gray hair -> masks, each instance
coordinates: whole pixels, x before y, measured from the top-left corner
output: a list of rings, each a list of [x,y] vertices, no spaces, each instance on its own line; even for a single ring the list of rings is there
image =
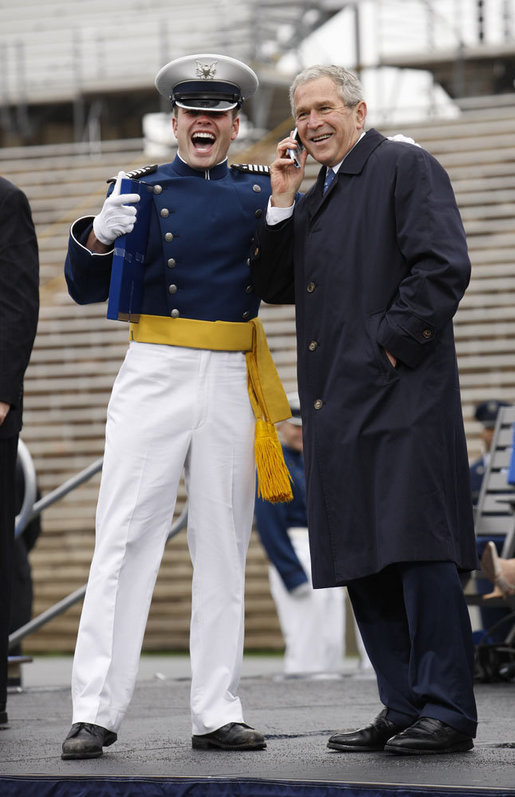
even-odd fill
[[[292,115],[295,119],[295,104],[294,99],[295,93],[298,87],[310,81],[325,77],[331,79],[335,84],[337,91],[345,106],[349,107],[353,107],[363,100],[363,92],[361,84],[356,75],[343,67],[334,65],[317,65],[306,68],[296,76],[289,90],[289,95]]]

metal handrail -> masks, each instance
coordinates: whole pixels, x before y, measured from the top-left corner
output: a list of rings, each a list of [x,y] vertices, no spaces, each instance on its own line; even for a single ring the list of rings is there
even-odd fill
[[[55,503],[70,492],[84,483],[101,470],[103,462],[103,458],[99,458],[92,463],[86,468],[65,482],[60,486],[35,503],[29,516],[29,520],[31,520],[45,509]]]
[[[37,482],[36,473],[33,461],[27,446],[20,438],[18,442],[17,456],[22,468],[24,479],[24,495],[21,509],[15,520],[15,537],[22,533],[34,515],[31,514],[37,497]]]
[[[28,449],[20,439],[18,452],[26,480],[26,484],[30,489],[32,499],[27,509],[26,505],[25,496],[22,508],[16,520],[16,534],[21,533],[28,523],[45,509],[88,480],[102,468],[103,458],[99,459],[38,501],[34,503],[37,492],[37,483],[35,469]],[[64,612],[84,597],[86,590],[85,584],[9,635],[9,649],[15,646],[24,638]],[[186,502],[181,514],[172,525],[166,541],[177,535],[187,525],[188,507]]]

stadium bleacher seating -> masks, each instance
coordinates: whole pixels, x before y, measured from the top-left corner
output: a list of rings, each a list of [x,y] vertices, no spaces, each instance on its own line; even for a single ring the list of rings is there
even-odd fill
[[[102,455],[105,412],[111,386],[126,347],[127,329],[123,323],[105,320],[105,305],[75,306],[67,295],[62,272],[69,226],[75,218],[92,213],[101,205],[106,179],[119,170],[145,165],[142,139],[104,142],[93,151],[88,145],[64,145],[0,149],[0,172],[25,190],[32,205],[41,253],[41,315],[34,353],[26,376],[26,407],[23,437],[34,458],[42,491],[44,495]],[[466,429],[471,460],[479,454],[479,430],[472,414],[476,403],[491,397],[511,402],[515,387],[515,278],[512,271],[515,240],[515,104],[511,96],[471,103],[457,119],[405,125],[401,129],[441,160],[452,179],[467,232],[473,269],[471,284],[456,316],[455,325]],[[86,580],[93,544],[94,515],[98,483],[98,475],[43,514],[43,533],[32,555],[36,614],[79,587]],[[187,648],[191,570],[184,533],[169,543],[158,579],[145,640],[146,649]],[[253,538],[248,562],[246,648],[281,647],[282,642],[268,587],[266,561],[258,541]],[[292,308],[263,306],[262,315],[278,368],[288,391],[295,386],[294,312]],[[75,607],[30,637],[30,652],[73,649],[80,605]],[[265,149],[259,144],[237,155],[242,162],[269,162],[273,155],[273,136]],[[316,177],[317,167],[313,162],[308,168],[304,188]]]

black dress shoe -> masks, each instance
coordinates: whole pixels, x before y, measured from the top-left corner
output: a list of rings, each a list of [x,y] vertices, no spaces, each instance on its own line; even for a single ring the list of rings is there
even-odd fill
[[[61,758],[65,760],[70,759],[75,759],[96,758],[101,756],[103,752],[102,747],[112,745],[117,739],[117,734],[97,725],[88,723],[76,723],[71,726],[70,731],[62,745],[62,753]]]
[[[225,750],[257,750],[266,748],[266,743],[263,735],[244,723],[229,723],[210,733],[206,734],[192,736],[192,747],[196,749],[208,749],[213,748]]]
[[[412,725],[389,740],[385,746],[385,751],[396,754],[415,755],[437,754],[463,752],[470,750],[473,746],[472,738],[456,730],[437,719],[422,717]]]
[[[4,708],[3,710],[0,710],[0,726],[7,726],[8,720],[8,716],[7,712]]]
[[[386,717],[387,709],[383,709],[371,724],[361,729],[347,733],[341,732],[335,734],[331,736],[327,744],[329,748],[345,752],[367,752],[382,751],[388,739],[403,730],[403,726],[397,725],[390,721]]]

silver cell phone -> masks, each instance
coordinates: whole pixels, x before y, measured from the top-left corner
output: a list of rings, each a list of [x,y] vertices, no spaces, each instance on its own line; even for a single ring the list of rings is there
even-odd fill
[[[297,128],[295,128],[293,132],[292,136],[297,143],[298,147],[296,150],[292,149],[287,150],[288,155],[293,162],[296,168],[300,168],[300,163],[298,157],[299,152],[303,150],[304,148],[298,133]]]

